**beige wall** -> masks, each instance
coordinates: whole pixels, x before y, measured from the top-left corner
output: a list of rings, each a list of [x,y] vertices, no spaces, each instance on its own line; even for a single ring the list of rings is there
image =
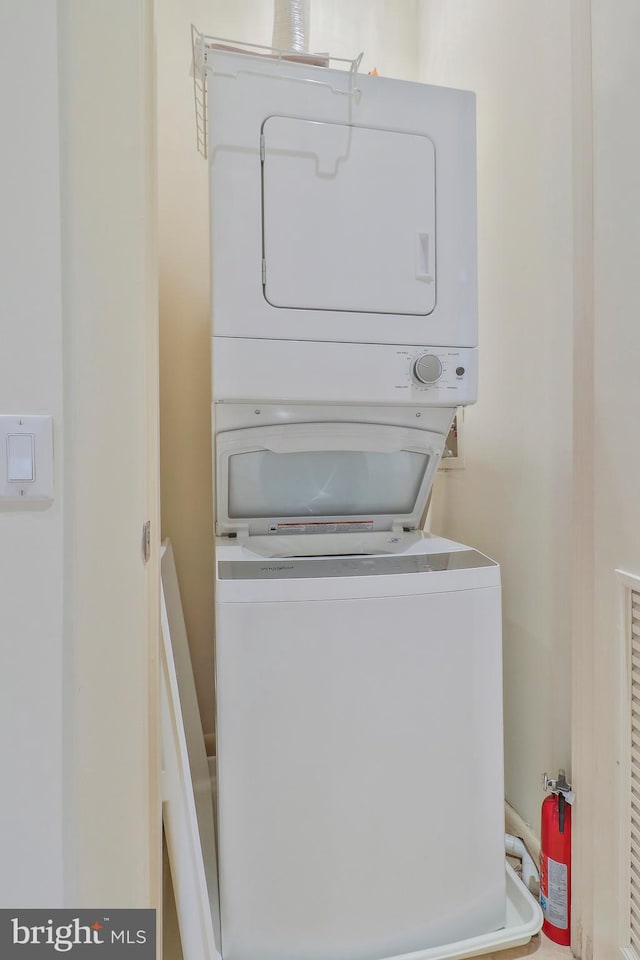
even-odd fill
[[[361,68],[365,73],[376,67],[380,75],[408,80],[416,80],[418,72],[418,39],[415,28],[417,16],[418,0],[311,0],[310,49],[319,52],[327,51],[334,56],[349,58],[364,52]]]
[[[160,862],[159,745],[157,741],[159,530],[157,407],[157,305],[153,13],[153,0],[59,0],[62,247],[64,390],[64,442],[65,496],[64,567],[65,707],[67,738],[65,745],[65,901],[71,905],[153,906],[159,900]],[[142,529],[148,519],[152,525],[152,558],[145,567],[142,554]]]
[[[258,0],[157,0],[160,248],[162,522],[164,536],[172,537],[204,728],[213,730],[213,522],[211,496],[209,253],[208,216],[208,167],[195,148],[193,84],[190,74],[190,23],[194,23],[201,32],[242,41],[271,44],[273,4]],[[363,70],[377,69],[386,75],[409,79],[417,78],[416,0],[312,0],[309,48],[351,58],[364,49]]]
[[[622,0],[613,6],[604,0],[592,0],[593,26],[594,190],[594,386],[595,418],[593,435],[595,524],[594,659],[595,686],[594,713],[595,770],[594,849],[595,958],[616,956],[618,880],[621,853],[616,812],[619,751],[616,707],[622,698],[618,675],[618,627],[615,567],[640,576],[640,322],[640,272],[637,267],[640,248],[640,129],[638,123],[637,93],[640,88],[640,60],[636,41],[640,33],[640,8],[634,0]]]
[[[527,822],[539,831],[540,773],[570,766],[570,662],[572,375],[572,125],[570,3],[547,0],[534,4],[504,0],[422,0],[420,7],[420,79],[470,89],[477,92],[480,367],[479,402],[465,413],[466,470],[447,473],[437,484],[433,529],[482,549],[500,561],[503,575],[506,798]]]

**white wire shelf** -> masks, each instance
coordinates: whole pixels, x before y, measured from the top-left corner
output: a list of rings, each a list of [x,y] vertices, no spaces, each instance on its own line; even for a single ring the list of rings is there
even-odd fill
[[[341,66],[349,78],[345,89],[328,79],[304,77],[296,78],[288,75],[286,80],[326,87],[335,95],[348,97],[353,101],[359,99],[361,91],[357,84],[358,73],[363,53],[352,59],[333,57],[326,53],[302,53],[298,51],[277,49],[273,47],[202,34],[193,24],[191,28],[192,37],[194,94],[196,127],[196,142],[198,151],[204,158],[208,156],[207,107],[207,85],[209,75],[223,76],[234,79],[240,75],[275,76],[259,68],[265,60],[304,64],[321,67]],[[230,73],[214,68],[210,54],[219,50],[247,54],[247,65]]]

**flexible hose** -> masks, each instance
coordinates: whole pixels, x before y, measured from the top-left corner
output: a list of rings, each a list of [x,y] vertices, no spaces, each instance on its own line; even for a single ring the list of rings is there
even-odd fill
[[[274,0],[274,16],[272,46],[279,50],[291,50],[301,53],[308,52],[309,20],[309,6],[310,0]]]

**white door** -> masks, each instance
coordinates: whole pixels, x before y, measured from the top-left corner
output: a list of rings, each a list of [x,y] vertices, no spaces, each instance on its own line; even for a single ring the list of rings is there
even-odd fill
[[[433,142],[426,136],[276,116],[268,118],[263,127],[264,148],[263,179],[264,295],[274,307],[384,314],[426,316],[434,310],[436,299],[435,230],[435,155]]]

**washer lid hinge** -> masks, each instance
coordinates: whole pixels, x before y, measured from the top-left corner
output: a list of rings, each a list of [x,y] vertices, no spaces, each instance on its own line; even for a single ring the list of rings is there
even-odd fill
[[[249,536],[249,525],[246,523],[240,523],[235,525],[233,529],[225,531],[222,535],[233,539],[242,540],[246,540]]]

